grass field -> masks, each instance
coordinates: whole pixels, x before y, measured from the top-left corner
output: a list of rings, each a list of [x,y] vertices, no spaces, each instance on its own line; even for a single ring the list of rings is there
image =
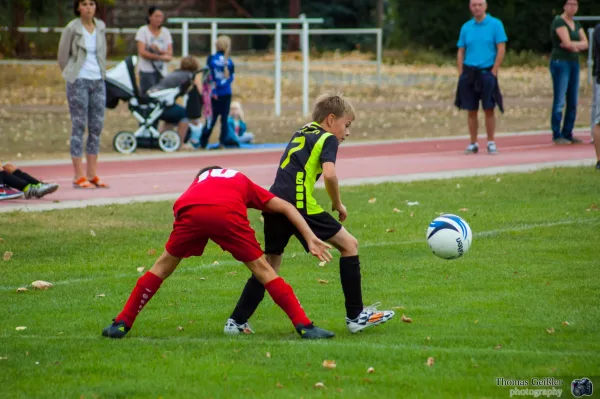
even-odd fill
[[[233,338],[223,336],[222,328],[249,273],[211,243],[204,257],[186,260],[144,310],[126,339],[118,341],[101,338],[100,332],[120,310],[140,274],[137,267],[149,268],[165,243],[172,223],[171,203],[153,203],[37,213],[6,213],[0,221],[0,252],[13,252],[12,259],[0,262],[0,397],[97,398],[204,398],[261,397],[288,398],[509,397],[510,386],[498,387],[494,378],[519,379],[548,376],[563,380],[562,397],[570,397],[569,384],[573,378],[589,377],[600,383],[600,343],[599,316],[600,280],[598,238],[600,227],[598,176],[591,168],[551,169],[527,174],[342,188],[342,196],[350,214],[345,226],[360,239],[365,303],[381,302],[384,309],[395,308],[397,316],[383,326],[352,336],[346,331],[337,259],[322,268],[295,243],[289,249],[281,275],[293,286],[309,316],[319,325],[337,332],[334,340],[307,343],[297,338],[289,321],[271,300],[267,298],[251,321],[257,334]],[[423,238],[429,221],[442,212],[463,215],[476,234],[469,254],[457,261],[444,261],[431,254]],[[40,278],[55,285],[47,291],[14,292]],[[252,210],[250,219],[262,238],[259,214]],[[322,368],[323,360],[335,360],[337,369]],[[414,321],[410,324],[401,322],[402,313]],[[323,203],[327,195],[321,190],[316,194]],[[421,205],[409,207],[405,201],[418,201]],[[425,365],[429,357],[436,359],[433,366]],[[320,381],[326,388],[313,387]]]

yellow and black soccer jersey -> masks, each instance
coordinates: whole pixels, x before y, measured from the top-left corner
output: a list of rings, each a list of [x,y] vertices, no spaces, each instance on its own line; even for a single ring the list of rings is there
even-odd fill
[[[295,205],[300,212],[310,215],[324,212],[312,195],[315,184],[323,171],[322,164],[326,162],[336,162],[338,146],[338,140],[333,134],[326,131],[317,122],[311,122],[295,133],[287,146],[281,159],[274,183],[270,189],[273,194]]]

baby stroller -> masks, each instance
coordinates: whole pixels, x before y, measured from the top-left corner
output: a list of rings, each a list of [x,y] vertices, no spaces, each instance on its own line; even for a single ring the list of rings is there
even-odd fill
[[[119,153],[128,154],[132,153],[138,148],[154,148],[158,147],[165,152],[173,152],[178,150],[182,143],[179,134],[173,130],[167,130],[161,133],[156,129],[155,125],[165,109],[174,104],[179,97],[185,95],[193,85],[193,79],[179,87],[161,90],[150,93],[145,96],[140,96],[135,77],[135,66],[137,62],[137,56],[130,56],[106,72],[106,108],[115,109],[120,100],[128,102],[130,111],[139,124],[138,130],[134,132],[121,131],[115,135],[113,142],[114,149]]]

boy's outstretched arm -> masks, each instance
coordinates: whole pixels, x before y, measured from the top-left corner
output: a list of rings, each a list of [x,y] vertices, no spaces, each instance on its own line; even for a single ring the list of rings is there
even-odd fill
[[[332,248],[330,245],[320,240],[312,231],[302,216],[294,206],[288,202],[277,197],[275,197],[267,202],[265,209],[274,212],[284,214],[303,236],[308,245],[310,253],[322,261],[330,261],[332,257],[328,250]]]
[[[346,209],[341,200],[341,197],[339,189],[338,179],[336,173],[335,164],[332,162],[326,162],[322,164],[323,173],[322,173],[326,189],[327,192],[332,202],[332,210],[339,212],[339,218],[340,222],[344,222],[347,217],[347,213]]]

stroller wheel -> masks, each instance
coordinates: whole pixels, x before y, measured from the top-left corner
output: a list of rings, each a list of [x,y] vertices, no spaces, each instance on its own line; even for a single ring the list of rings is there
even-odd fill
[[[176,131],[170,130],[166,130],[159,135],[158,144],[161,150],[165,152],[174,152],[178,150],[181,144],[181,140],[179,135]]]
[[[125,131],[121,131],[114,136],[113,142],[113,146],[116,151],[123,154],[131,154],[136,150],[137,146],[137,140],[132,132]]]

